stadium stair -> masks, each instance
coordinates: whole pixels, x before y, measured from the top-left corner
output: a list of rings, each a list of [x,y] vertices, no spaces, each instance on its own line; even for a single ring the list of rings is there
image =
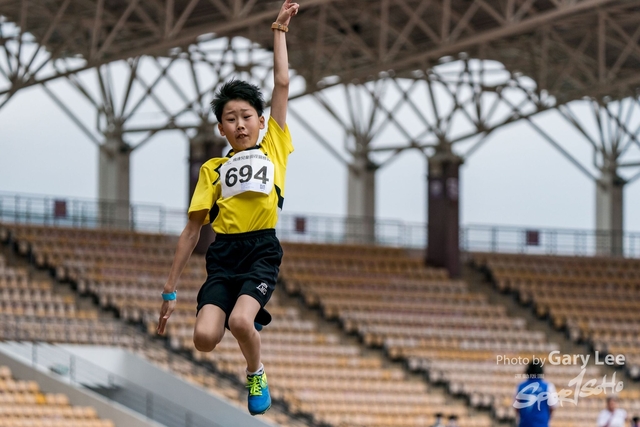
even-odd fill
[[[490,303],[506,307],[506,311],[509,316],[518,317],[523,317],[526,321],[529,330],[534,331],[539,331],[545,334],[550,341],[557,343],[560,347],[559,349],[562,354],[588,354],[589,350],[587,346],[573,342],[561,331],[554,329],[550,323],[537,317],[534,312],[530,307],[519,303],[515,294],[500,292],[493,284],[485,273],[470,263],[463,267],[463,278],[468,285],[470,291],[480,293],[485,295]]]
[[[363,356],[378,359],[383,368],[403,370],[406,382],[418,384],[428,383],[428,393],[433,396],[438,396],[433,399],[447,401],[451,406],[466,407],[469,416],[486,416],[486,412],[467,406],[466,400],[462,397],[448,393],[447,388],[441,384],[432,384],[422,375],[417,375],[409,369],[405,361],[390,358],[383,349],[366,345],[358,335],[345,330],[339,321],[330,320],[323,316],[322,311],[317,307],[309,307],[305,301],[299,294],[286,292],[284,284],[281,282],[279,298],[281,304],[287,307],[298,309],[303,306],[303,319],[313,322],[318,325],[319,331],[339,337],[341,343],[348,346],[357,346],[361,348]],[[509,427],[509,424],[494,420],[491,425],[495,427]],[[446,422],[446,412],[444,416]]]
[[[491,426],[498,427],[504,427],[512,425],[509,420],[490,419],[490,412],[485,409],[468,405],[468,399],[464,396],[450,393],[446,384],[434,381],[430,382],[423,372],[411,369],[406,359],[390,356],[389,352],[374,343],[369,342],[338,318],[340,309],[333,308],[330,301],[327,305],[321,290],[313,291],[313,284],[300,285],[296,283],[297,275],[292,273],[291,269],[285,267],[281,275],[282,283],[280,288],[287,290],[287,297],[280,296],[282,303],[293,306],[304,306],[307,310],[302,310],[305,314],[305,319],[310,319],[318,324],[322,330],[339,335],[341,340],[348,344],[355,344],[364,349],[363,353],[380,359],[383,366],[393,367],[403,371],[407,381],[427,384],[429,394],[440,396],[453,407],[460,406],[464,407],[464,416],[468,422],[483,422],[479,420],[487,418]],[[351,274],[347,271],[351,268],[359,269],[358,273],[351,273],[365,277],[381,275],[391,272],[400,273],[398,277],[402,278],[402,272],[397,270],[398,266],[412,268],[416,265],[416,259],[421,256],[416,250],[410,253],[403,250],[392,249],[398,265],[394,267],[393,262],[382,261],[379,265],[376,260],[365,260],[363,265],[357,266],[358,262],[351,264],[349,258],[364,248],[354,248],[352,253],[347,245],[344,259],[339,262],[339,269],[345,270],[346,277]],[[442,273],[431,269],[424,268],[416,273],[418,277],[429,277],[433,275],[436,279],[446,278]],[[289,246],[285,244],[285,258],[282,265],[287,266],[287,253],[297,253],[299,248]],[[307,267],[318,272],[323,270],[323,264],[315,266],[307,259],[302,263]],[[338,296],[347,300],[351,298],[346,292]],[[374,250],[384,257],[385,248]],[[445,421],[449,414],[444,409],[443,413]],[[332,253],[332,247],[327,247],[326,253]]]

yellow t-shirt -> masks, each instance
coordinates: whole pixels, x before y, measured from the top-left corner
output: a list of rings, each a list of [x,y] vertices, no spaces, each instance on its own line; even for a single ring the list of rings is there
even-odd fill
[[[220,169],[234,154],[232,150],[225,158],[212,158],[202,165],[197,183],[188,212],[205,210],[209,211],[204,223],[211,223],[214,232],[224,234],[233,234],[265,229],[275,228],[278,217],[278,210],[282,208],[284,200],[285,176],[288,156],[294,150],[288,128],[281,129],[277,122],[270,116],[267,131],[259,146],[241,152],[247,153],[254,149],[259,150],[273,163],[273,187],[269,194],[253,191],[245,191],[230,197],[223,197],[222,181],[226,179],[226,183],[236,183],[238,179],[242,180],[235,169],[230,176],[221,176]],[[266,175],[253,171],[258,178],[266,181]]]

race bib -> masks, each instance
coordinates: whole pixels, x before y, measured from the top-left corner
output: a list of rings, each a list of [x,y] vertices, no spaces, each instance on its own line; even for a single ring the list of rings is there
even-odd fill
[[[247,191],[270,194],[273,188],[274,169],[274,165],[266,155],[258,150],[248,150],[233,155],[220,169],[220,176],[223,198],[228,198]]]

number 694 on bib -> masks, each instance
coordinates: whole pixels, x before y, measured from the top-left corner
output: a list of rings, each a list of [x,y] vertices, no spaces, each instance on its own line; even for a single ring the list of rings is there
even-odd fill
[[[220,170],[221,174],[222,196],[225,198],[232,197],[247,191],[269,194],[271,193],[273,186],[274,165],[265,155],[251,155],[233,157],[222,166]]]

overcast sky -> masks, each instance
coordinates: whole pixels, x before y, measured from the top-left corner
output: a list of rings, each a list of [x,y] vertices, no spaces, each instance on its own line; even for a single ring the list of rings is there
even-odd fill
[[[481,148],[470,157],[461,169],[461,219],[463,224],[485,224],[592,229],[595,222],[595,184],[525,123],[515,123],[496,131]],[[0,112],[0,191],[70,197],[93,198],[97,197],[97,148],[41,89],[36,87],[20,91]],[[297,122],[290,117],[289,123],[296,151],[290,156],[287,175],[285,211],[290,213],[346,215],[347,168],[335,159]],[[187,169],[188,145],[184,134],[173,130],[157,136],[131,155],[131,198],[134,203],[153,203],[184,210],[187,205]],[[426,159],[420,152],[407,151],[377,173],[376,210],[378,218],[423,222],[426,218]],[[591,163],[593,152],[589,144],[554,111],[536,116],[535,121],[562,143],[564,147],[587,165]],[[303,99],[291,103],[289,108],[294,108],[322,131],[326,139],[340,149],[344,139],[342,131],[311,101]],[[624,229],[640,232],[640,187],[636,181],[625,188]],[[80,103],[73,89],[51,85],[69,105],[79,107],[79,115],[92,127],[96,113]],[[574,110],[589,123],[586,107],[576,105]],[[151,119],[151,111],[142,116]],[[412,127],[410,119],[405,126]]]

